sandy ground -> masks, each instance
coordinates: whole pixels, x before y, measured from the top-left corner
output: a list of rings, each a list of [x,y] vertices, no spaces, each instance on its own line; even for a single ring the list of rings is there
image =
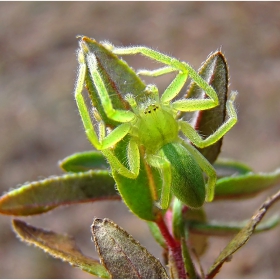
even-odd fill
[[[280,102],[279,92],[280,84],[280,2],[274,2],[126,2],[60,2],[0,2],[0,186],[1,193],[15,187],[24,182],[62,173],[57,166],[57,161],[77,151],[91,150],[91,146],[86,139],[72,94],[75,80],[77,65],[75,51],[77,47],[76,35],[81,34],[100,40],[108,40],[117,45],[147,45],[186,61],[198,68],[210,52],[222,48],[230,65],[231,89],[239,92],[237,103],[239,123],[225,136],[222,155],[243,161],[258,171],[271,171],[280,166],[280,120],[279,116]],[[74,235],[83,252],[92,256],[96,255],[90,234],[90,227],[93,217],[107,217],[117,222],[160,259],[161,249],[151,238],[145,222],[137,220],[121,202],[107,203],[103,202],[60,208],[45,215],[23,219],[34,225]],[[10,217],[0,216],[0,278],[91,278],[91,276],[45,254],[41,250],[29,247],[17,240],[10,226]],[[255,236],[222,268],[219,278],[280,278],[279,260],[280,256],[280,228]],[[217,203],[207,206],[209,217],[225,221],[249,218],[269,193],[274,193],[277,188],[250,201]],[[215,258],[228,242],[229,238],[213,238],[208,252],[202,259],[203,268],[207,270]],[[146,62],[140,57],[133,61],[143,67]],[[279,203],[269,213],[280,211]],[[164,87],[160,79],[159,86]]]

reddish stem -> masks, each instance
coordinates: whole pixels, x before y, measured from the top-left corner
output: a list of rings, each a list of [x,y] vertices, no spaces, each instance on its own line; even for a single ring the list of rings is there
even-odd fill
[[[170,233],[164,220],[162,216],[159,216],[156,222],[165,240],[175,262],[176,266],[179,276],[180,279],[186,279],[186,274],[185,270],[182,256],[181,245],[179,241],[175,240],[171,234]]]

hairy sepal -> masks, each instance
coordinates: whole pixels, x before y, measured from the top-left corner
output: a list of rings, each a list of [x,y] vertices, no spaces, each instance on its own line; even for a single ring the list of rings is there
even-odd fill
[[[130,108],[124,98],[125,94],[130,93],[136,98],[144,92],[146,86],[143,82],[129,66],[126,62],[122,60],[115,55],[103,45],[95,40],[85,36],[80,38],[82,44],[85,44],[90,53],[95,56],[97,63],[98,71],[102,77],[102,78],[115,109],[121,109],[126,110]],[[119,125],[119,123],[109,118],[106,114],[102,105],[96,88],[89,74],[88,70],[85,79],[85,83],[93,106],[95,107],[104,123],[111,128]],[[93,66],[87,65],[88,69]]]

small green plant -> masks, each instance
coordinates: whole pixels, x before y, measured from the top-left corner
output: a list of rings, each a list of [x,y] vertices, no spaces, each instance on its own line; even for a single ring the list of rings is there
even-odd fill
[[[279,224],[280,220],[276,215],[265,222],[261,221],[268,208],[280,198],[280,191],[267,199],[250,220],[227,224],[218,224],[208,220],[203,207],[205,202],[214,202],[220,199],[244,199],[252,197],[280,182],[280,169],[270,173],[254,173],[247,165],[231,160],[217,160],[220,150],[223,136],[233,127],[237,120],[234,104],[236,92],[227,97],[228,87],[228,70],[226,61],[222,53],[218,51],[210,55],[197,72],[189,65],[174,58],[145,47],[117,48],[107,42],[99,43],[85,36],[79,38],[78,60],[79,68],[75,91],[75,97],[87,137],[97,151],[77,153],[61,161],[60,166],[67,174],[27,184],[9,192],[0,198],[0,213],[5,214],[23,216],[43,213],[61,205],[105,199],[122,199],[133,214],[146,221],[154,238],[163,248],[166,258],[163,265],[125,231],[108,219],[93,219],[92,232],[100,260],[95,260],[83,255],[69,236],[36,228],[17,219],[13,220],[14,231],[26,242],[34,244],[56,257],[63,259],[89,273],[102,278],[213,278],[233,253],[246,243],[253,233],[270,229]],[[224,234],[237,234],[216,259],[207,273],[200,269],[199,258],[205,251],[209,236]],[[156,70],[140,70],[136,73],[120,56],[140,54],[164,65]],[[161,95],[155,85],[146,85],[139,75],[155,77],[176,72],[176,76]],[[186,94],[182,97],[182,90],[189,76],[191,80]],[[84,86],[88,92],[87,98],[83,93]],[[169,266],[168,273],[164,264]]]
[[[214,89],[207,83],[187,64],[148,48],[142,47],[117,48],[111,45],[106,44],[107,48],[114,54],[122,55],[141,54],[158,62],[166,64],[168,66],[152,71],[144,70],[138,71],[138,75],[159,76],[175,71],[179,72],[172,82],[160,97],[157,87],[153,85],[148,85],[141,94],[142,100],[133,92],[125,95],[124,100],[129,104],[130,110],[115,109],[106,88],[99,71],[95,54],[90,51],[86,40],[81,39],[80,43],[79,58],[80,65],[75,94],[77,103],[87,136],[93,146],[102,152],[110,164],[113,175],[117,173],[128,178],[136,180],[139,175],[140,163],[140,147],[144,152],[143,159],[145,163],[159,170],[162,183],[160,200],[158,204],[161,209],[167,209],[170,201],[170,191],[190,208],[198,208],[202,206],[205,200],[205,187],[206,189],[206,201],[213,201],[216,179],[216,172],[210,163],[194,148],[178,135],[180,130],[195,145],[201,149],[216,143],[236,122],[237,118],[233,103],[236,93],[233,94],[227,103],[227,112],[230,118],[211,135],[203,140],[197,131],[186,121],[178,120],[178,112],[189,112],[210,109],[219,105],[219,99]],[[105,132],[105,124],[97,111],[94,112],[99,125],[99,134],[96,133],[91,121],[91,117],[83,98],[82,91],[85,82],[86,72],[92,80],[101,103],[102,109],[108,118],[120,123],[107,136]],[[179,94],[187,79],[188,74],[199,87],[203,89],[208,98],[195,99],[191,98],[183,98],[170,103]],[[127,135],[129,136],[126,159],[128,163],[128,168],[120,162],[114,152],[114,146]],[[208,184],[204,183],[203,170],[208,175]]]

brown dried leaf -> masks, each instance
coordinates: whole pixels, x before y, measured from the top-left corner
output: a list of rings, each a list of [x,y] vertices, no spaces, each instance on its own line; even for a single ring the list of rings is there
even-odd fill
[[[108,219],[99,219],[95,218],[93,222],[92,227],[92,233],[94,237],[94,241],[102,263],[114,278],[119,278],[117,279],[126,278],[137,279],[141,278],[152,279],[167,279],[168,277],[165,270],[160,262],[143,247],[135,239],[120,227]]]
[[[96,276],[103,278],[110,278],[110,275],[104,267],[96,260],[90,258],[82,254],[80,250],[77,246],[73,237],[63,234],[59,234],[51,231],[47,231],[39,228],[36,228],[22,221],[15,219],[12,223],[14,230],[19,237],[25,242],[30,243],[42,249],[54,257],[59,258],[65,261],[70,263],[71,265],[76,266],[85,271]]]
[[[268,198],[261,206],[256,212],[245,227],[237,234],[225,248],[218,257],[210,269],[208,274],[206,278],[208,278],[212,279],[219,271],[222,266],[227,260],[231,258],[232,254],[238,250],[240,248],[246,243],[253,233],[256,227],[260,222],[267,211],[272,205],[274,203],[278,200],[280,199],[280,192],[279,190],[276,194]]]

